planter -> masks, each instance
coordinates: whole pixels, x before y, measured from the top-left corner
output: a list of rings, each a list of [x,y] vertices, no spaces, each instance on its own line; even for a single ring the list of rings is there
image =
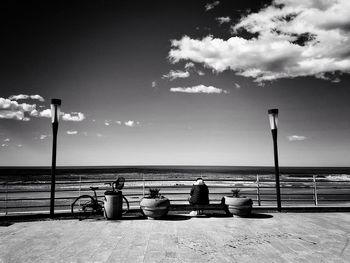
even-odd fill
[[[167,214],[168,210],[169,212],[170,203],[169,199],[164,197],[162,198],[153,198],[145,197],[140,201],[140,206],[144,214],[144,215],[148,217],[148,219],[157,219]]]
[[[110,191],[106,191],[105,193],[104,208],[104,215],[106,219],[118,219],[122,217],[122,213],[123,213],[122,209],[123,205],[122,193],[121,191],[115,192]]]
[[[252,206],[253,203],[251,199],[250,198],[242,197],[236,198],[238,197],[231,197],[225,196],[225,203],[227,206],[230,213],[234,215],[241,216],[247,216],[251,214]]]

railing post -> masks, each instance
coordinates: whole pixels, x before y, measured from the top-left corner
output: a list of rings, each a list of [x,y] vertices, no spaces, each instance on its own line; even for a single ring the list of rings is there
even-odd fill
[[[79,177],[79,195],[78,196],[82,195],[81,194],[81,174]]]
[[[78,198],[81,194],[81,175],[79,175],[79,193]],[[79,200],[79,206],[80,204],[80,198]]]
[[[7,205],[8,195],[8,182],[6,182],[6,186],[5,201],[5,215],[9,214],[8,213]]]
[[[145,195],[145,185],[144,176],[144,172],[142,176],[143,182],[143,198]]]
[[[313,186],[314,198],[314,202],[316,206],[318,206],[318,202],[317,189],[316,179],[316,175],[313,175]]]
[[[260,191],[259,176],[259,174],[257,174],[256,185],[257,183],[257,196],[258,206],[261,206]]]

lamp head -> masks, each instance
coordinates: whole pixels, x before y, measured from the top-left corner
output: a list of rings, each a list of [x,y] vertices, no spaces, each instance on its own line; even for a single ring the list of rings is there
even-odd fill
[[[60,114],[60,110],[61,100],[59,99],[51,99],[51,113],[52,123],[58,123]]]
[[[269,109],[268,112],[270,124],[271,130],[277,129],[278,117],[278,109]]]

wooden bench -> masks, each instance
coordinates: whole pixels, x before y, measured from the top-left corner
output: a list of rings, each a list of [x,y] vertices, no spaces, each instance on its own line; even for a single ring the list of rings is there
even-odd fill
[[[223,210],[227,215],[231,215],[227,207],[228,206],[223,203],[211,203],[213,204],[199,205],[181,204],[177,204],[175,205],[171,204],[170,209],[170,211],[190,211],[197,210],[195,211],[202,210]]]

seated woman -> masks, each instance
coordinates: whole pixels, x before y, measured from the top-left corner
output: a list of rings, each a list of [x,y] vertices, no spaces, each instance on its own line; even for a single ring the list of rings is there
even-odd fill
[[[197,178],[191,189],[189,201],[190,204],[194,206],[197,205],[202,205],[209,204],[209,191],[207,186],[204,182],[202,178]],[[200,210],[198,211],[193,211],[189,214],[191,215],[194,215],[201,214],[204,212]]]

